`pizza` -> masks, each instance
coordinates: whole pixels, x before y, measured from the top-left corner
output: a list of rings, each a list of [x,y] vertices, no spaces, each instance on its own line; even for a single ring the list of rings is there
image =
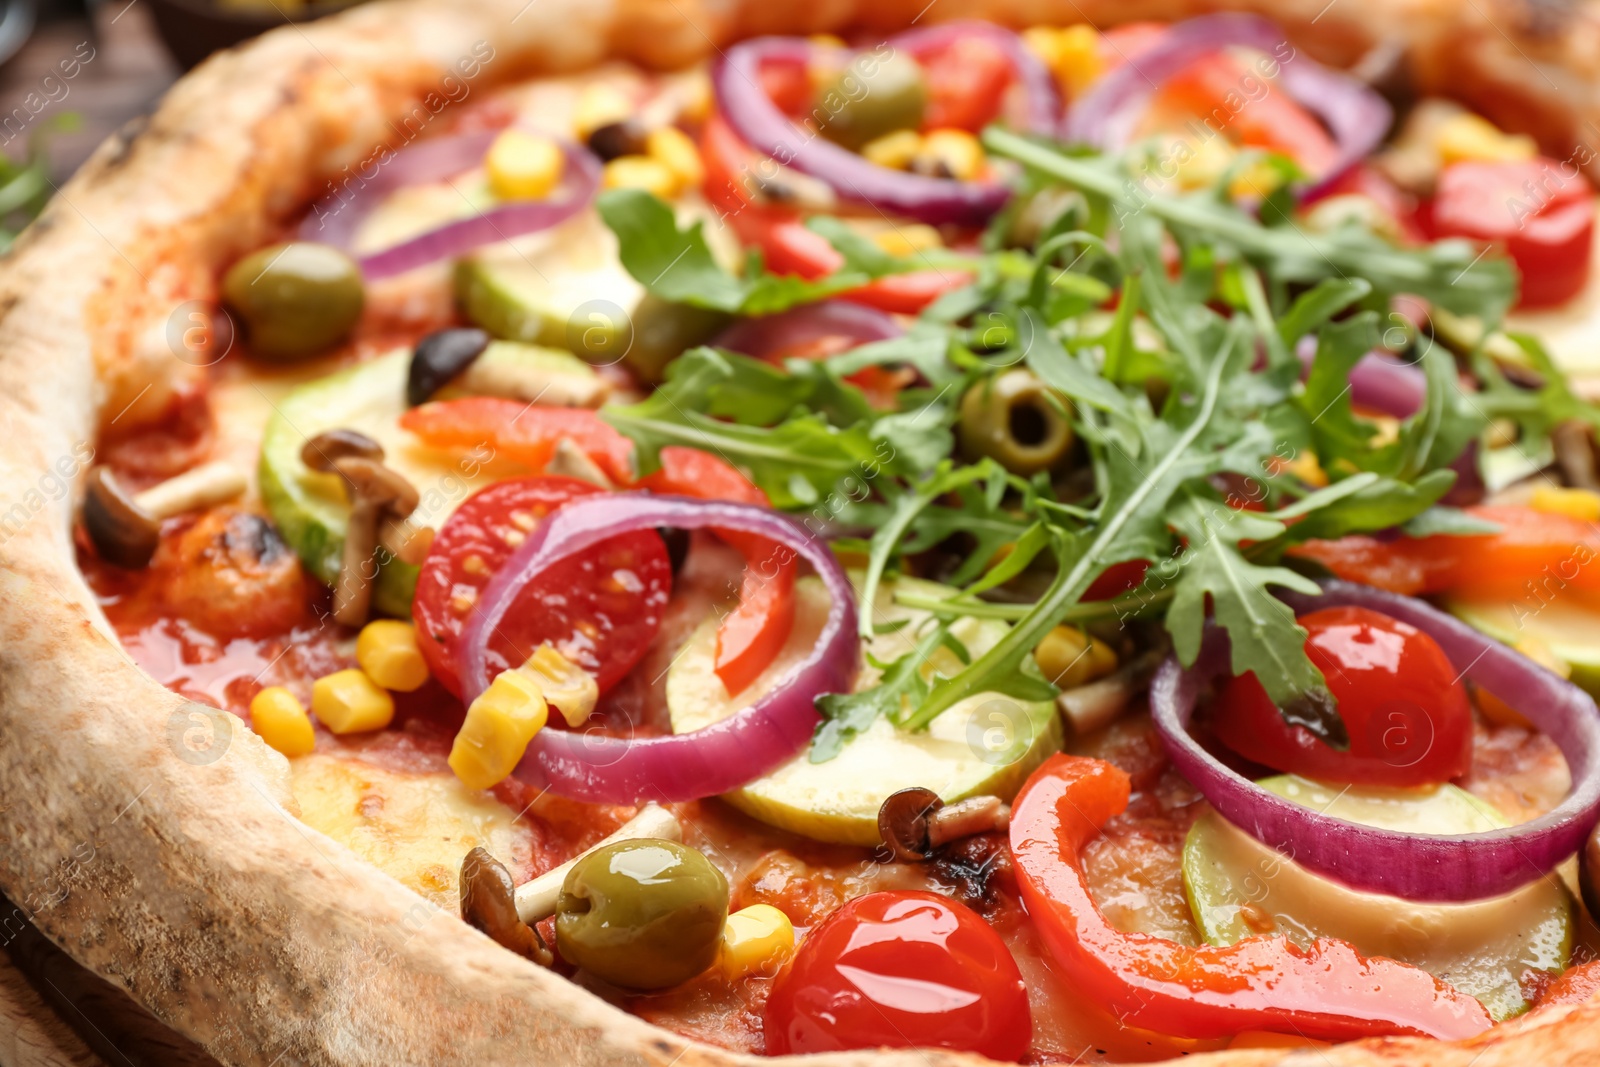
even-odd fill
[[[1583,5],[1292,5],[1269,12],[1077,4],[781,7],[377,2],[219,55],[176,86],[154,117],[104,146],[0,264],[0,561],[0,887],[51,939],[226,1063],[742,1063],[797,1053],[835,1064],[1140,1062],[1589,1063],[1599,1048],[1600,516],[1594,256],[1595,13]]]

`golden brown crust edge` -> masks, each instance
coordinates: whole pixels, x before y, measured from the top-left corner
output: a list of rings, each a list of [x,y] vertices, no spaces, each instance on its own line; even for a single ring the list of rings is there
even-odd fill
[[[479,41],[495,50],[473,86],[619,56],[657,65],[682,62],[749,32],[821,30],[859,21],[887,27],[912,22],[923,3],[829,0],[801,5],[719,0],[626,0],[608,5],[578,0],[414,0],[362,8],[331,22],[283,30],[210,61],[176,87],[144,130],[112,139],[64,190],[0,269],[0,765],[0,888],[56,942],[229,1064],[730,1064],[756,1061],[684,1042],[509,954],[291,817],[286,762],[220,711],[206,716],[142,675],[119,648],[75,570],[60,479],[78,473],[98,433],[147,419],[186,369],[163,341],[167,315],[184,300],[210,298],[217,268],[265,239],[333,173],[400,132],[406,116]],[[1600,1052],[1600,1005],[1518,1022],[1462,1045],[1392,1039],[1299,1056],[1337,1065],[1404,1063],[1490,1067],[1589,1062]],[[1160,0],[1129,5],[941,0],[927,17],[986,15],[1013,23],[1182,17],[1197,7]],[[1305,47],[1346,59],[1370,41],[1369,24],[1356,0],[1342,0],[1320,21],[1316,4],[1273,5],[1289,27],[1323,27]],[[843,1054],[809,1061],[828,1067],[978,1063],[972,1057],[904,1052]],[[1191,1062],[1238,1065],[1289,1062],[1298,1054],[1243,1051],[1191,1058]],[[197,729],[215,746],[199,758],[182,741]],[[1434,4],[1413,4],[1417,26],[1438,21]]]

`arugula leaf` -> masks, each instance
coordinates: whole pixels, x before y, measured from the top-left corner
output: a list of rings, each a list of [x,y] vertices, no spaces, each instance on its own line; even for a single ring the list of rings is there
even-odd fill
[[[805,223],[807,228],[825,238],[844,259],[844,269],[875,278],[903,268],[896,259],[874,242],[840,219],[825,215],[812,215]]]
[[[820,764],[835,758],[846,744],[882,717],[898,720],[908,705],[915,709],[926,697],[932,685],[921,671],[936,650],[946,645],[951,638],[947,623],[937,621],[920,636],[912,649],[891,662],[885,663],[868,656],[869,663],[883,673],[877,684],[855,693],[822,695],[816,699],[815,706],[824,719],[816,728],[808,759],[811,763]]]
[[[1479,518],[1459,509],[1436,505],[1428,508],[1403,524],[1403,530],[1407,537],[1419,538],[1437,535],[1462,536],[1492,535],[1500,532],[1502,527],[1495,523]]]
[[[1362,278],[1327,278],[1297,297],[1286,313],[1278,321],[1278,334],[1284,345],[1291,349],[1304,336],[1318,330],[1335,316],[1368,296],[1372,290],[1372,285]]]
[[[1026,364],[1043,382],[1072,399],[1124,417],[1131,416],[1128,400],[1116,386],[1084,364],[1074,355],[1068,352],[1037,313],[1031,309],[1023,309],[1021,321],[1027,333]]]

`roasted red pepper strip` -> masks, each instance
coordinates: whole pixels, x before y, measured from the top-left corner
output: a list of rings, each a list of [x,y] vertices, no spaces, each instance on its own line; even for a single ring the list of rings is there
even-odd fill
[[[788,639],[794,616],[793,584],[796,570],[796,554],[787,547],[757,536],[729,530],[716,533],[746,558],[737,608],[722,619],[718,629],[715,671],[731,696],[743,691],[775,658]],[[660,450],[661,469],[640,480],[639,484],[655,492],[771,506],[767,496],[735,468],[709,453],[681,446],[669,446]]]
[[[1061,754],[1045,762],[1026,783],[1012,810],[1010,837],[1022,899],[1056,961],[1082,994],[1093,998],[1125,1024],[1191,1038],[1223,1037],[1249,1030],[1278,1032],[1336,1041],[1400,1032],[1457,1040],[1488,1030],[1492,1019],[1480,1003],[1417,968],[1388,959],[1363,957],[1347,942],[1321,938],[1306,950],[1283,938],[1251,938],[1231,946],[1187,946],[1148,934],[1120,932],[1109,923],[1090,894],[1080,852],[1106,820],[1126,809],[1131,785],[1126,773],[1105,761]]]
[[[468,397],[428,403],[407,411],[399,418],[399,425],[433,447],[454,448],[492,447],[497,455],[541,472],[551,459],[562,438],[568,438],[618,484],[633,482],[633,443],[601,419],[595,412],[587,409],[536,406],[505,398]]]

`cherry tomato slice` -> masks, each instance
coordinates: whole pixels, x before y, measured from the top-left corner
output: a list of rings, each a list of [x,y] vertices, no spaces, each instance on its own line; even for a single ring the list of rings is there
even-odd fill
[[[885,1047],[937,1047],[974,1052],[997,1060],[1016,1061],[1028,1050],[1032,1035],[1030,1006],[1018,967],[998,934],[976,913],[954,901],[923,891],[876,892],[846,903],[810,932],[793,960],[776,979],[765,1009],[766,1053],[780,1055]]]
[[[1214,730],[1220,740],[1246,758],[1275,769],[1320,780],[1399,787],[1440,784],[1467,773],[1471,762],[1472,718],[1466,692],[1448,658],[1432,638],[1416,628],[1368,608],[1344,607],[1315,611],[1298,619],[1308,632],[1306,652],[1323,673],[1351,738],[1348,752],[1331,748],[1302,727],[1288,725],[1251,672],[1228,680],[1215,702]]]
[[[1190,64],[1164,85],[1159,99],[1171,109],[1206,118],[1208,126],[1216,126],[1243,145],[1271,150],[1289,156],[1314,177],[1326,175],[1337,161],[1338,148],[1329,135],[1313,116],[1287,95],[1280,85],[1264,83],[1247,64],[1228,52],[1217,52]],[[1266,90],[1259,96],[1245,96],[1242,89],[1251,84]]]
[[[671,589],[671,569],[661,536],[650,530],[618,536],[558,563],[525,589],[489,641],[489,675],[524,662],[541,643],[547,641],[594,676],[603,694],[637,663],[654,639]],[[589,483],[568,477],[538,476],[496,482],[465,501],[441,528],[421,568],[412,610],[421,649],[435,677],[453,693],[462,693],[456,662],[460,636],[481,592],[496,571],[541,520],[572,499],[604,491]]]
[[[1589,277],[1595,218],[1594,192],[1586,178],[1571,165],[1540,157],[1522,162],[1459,162],[1442,170],[1429,214],[1437,236],[1458,236],[1503,243],[1522,276],[1518,307],[1528,308],[1556,306],[1579,294]]]
[[[1014,76],[1010,62],[994,45],[980,39],[962,38],[923,60],[928,97],[924,120],[924,129],[955,128],[976,132],[998,117],[1003,98]]]

